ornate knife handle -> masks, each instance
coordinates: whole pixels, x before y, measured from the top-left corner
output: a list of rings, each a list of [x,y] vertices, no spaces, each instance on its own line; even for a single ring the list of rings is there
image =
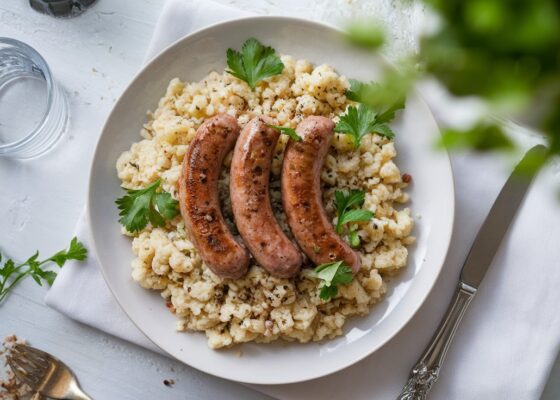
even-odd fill
[[[467,308],[476,293],[476,289],[464,283],[460,282],[458,286],[453,299],[437,331],[426,350],[412,370],[408,380],[397,400],[422,400],[426,399],[429,391],[438,378],[440,369],[453,338]]]

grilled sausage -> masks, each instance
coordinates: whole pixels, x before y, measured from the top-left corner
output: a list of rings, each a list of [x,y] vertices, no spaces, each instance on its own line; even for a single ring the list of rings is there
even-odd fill
[[[179,186],[180,208],[190,240],[195,246],[205,264],[220,277],[233,279],[238,278],[245,274],[248,268],[250,257],[249,253],[241,244],[237,242],[225,223],[220,207],[218,191],[218,181],[224,158],[234,146],[239,134],[239,127],[235,118],[226,114],[220,114],[206,121],[200,126],[185,155],[182,167],[182,174]]]
[[[328,219],[322,204],[320,182],[321,170],[332,139],[334,124],[330,119],[324,117],[312,116],[302,121],[295,130],[304,140],[300,142],[289,141],[284,156],[282,174],[282,187],[283,205],[290,228],[301,248],[315,264],[320,264],[342,260],[356,273],[361,265],[361,260],[358,254],[349,247],[335,231]]]
[[[284,278],[294,277],[299,272],[302,262],[302,256],[296,247],[283,232],[276,220],[273,213],[269,196],[269,181],[272,158],[280,134],[278,130],[266,126],[273,122],[267,117],[257,117],[250,121],[242,131],[235,147],[231,167],[230,192],[231,201],[237,227],[246,245],[258,263],[273,276]]]

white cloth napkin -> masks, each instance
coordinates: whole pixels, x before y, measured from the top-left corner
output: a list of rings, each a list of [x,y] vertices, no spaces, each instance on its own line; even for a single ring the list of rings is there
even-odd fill
[[[449,353],[442,373],[432,393],[432,399],[539,399],[559,348],[560,340],[560,314],[556,311],[560,300],[560,291],[557,287],[560,280],[560,249],[558,245],[560,234],[560,203],[553,190],[558,184],[558,166],[551,166],[541,173],[531,190],[466,316]],[[252,387],[269,395],[283,399],[391,399],[399,393],[412,366],[430,338],[446,308],[455,286],[460,268],[475,235],[498,192],[508,175],[510,165],[496,158],[465,154],[452,157],[457,195],[455,230],[446,265],[434,289],[421,309],[402,331],[385,346],[361,362],[338,373],[319,379],[298,384]],[[89,260],[84,264],[67,265],[61,272],[46,297],[47,304],[72,318],[145,347],[158,351],[132,324],[114,300],[101,275],[94,254],[90,254]],[[245,12],[206,1],[188,0],[168,0],[157,24],[146,59],[150,59],[168,44],[194,30],[219,21],[244,16]],[[424,93],[441,121],[452,112],[438,100],[437,92],[431,91]],[[83,216],[78,223],[76,234],[87,246],[89,231]],[[527,146],[536,140],[525,137]]]

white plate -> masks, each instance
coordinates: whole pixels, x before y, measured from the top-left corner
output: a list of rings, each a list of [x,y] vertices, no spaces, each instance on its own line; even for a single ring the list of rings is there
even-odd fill
[[[133,257],[130,239],[121,235],[115,199],[122,195],[115,167],[118,156],[140,138],[139,133],[148,109],[155,109],[170,80],[175,77],[188,81],[200,79],[213,69],[223,72],[225,65],[225,54],[228,47],[239,48],[248,37],[254,36],[264,43],[273,46],[279,53],[307,59],[316,64],[328,63],[347,76],[359,79],[375,78],[382,61],[374,58],[371,54],[354,49],[343,41],[336,29],[322,24],[290,18],[272,17],[256,17],[218,24],[185,37],[168,48],[140,72],[118,101],[109,117],[97,146],[91,171],[88,203],[94,248],[109,287],[124,310],[139,329],[159,347],[174,357],[195,368],[217,376],[237,381],[259,384],[278,384],[298,382],[323,376],[351,365],[378,349],[399,331],[416,312],[432,288],[443,264],[451,236],[454,213],[454,194],[451,167],[446,153],[433,151],[433,143],[440,133],[428,107],[417,95],[410,95],[405,110],[395,123],[398,166],[413,176],[413,183],[409,190],[412,200],[411,205],[416,221],[415,235],[419,238],[417,244],[411,248],[408,265],[400,275],[392,279],[384,300],[375,306],[367,317],[350,319],[345,326],[344,335],[334,340],[315,343],[244,344],[229,350],[214,351],[207,347],[205,334],[199,333],[176,333],[175,318],[167,309],[159,293],[143,289],[132,281],[130,264]],[[242,358],[236,353],[241,350]]]

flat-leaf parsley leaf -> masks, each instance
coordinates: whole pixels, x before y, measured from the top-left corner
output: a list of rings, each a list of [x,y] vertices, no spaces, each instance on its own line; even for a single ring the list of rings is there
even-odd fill
[[[87,250],[82,243],[78,241],[75,236],[71,241],[68,249],[62,250],[50,257],[47,261],[51,261],[55,263],[61,268],[68,259],[76,260],[85,260],[87,256]]]
[[[363,104],[359,104],[357,108],[353,106],[349,106],[346,113],[340,117],[339,121],[334,128],[335,132],[343,133],[351,135],[354,141],[354,145],[357,150],[360,146],[362,137],[369,133],[375,133],[393,140],[395,134],[387,124],[378,121],[377,114],[368,107]]]
[[[338,294],[338,285],[350,283],[353,279],[352,270],[342,262],[344,261],[331,262],[333,263],[322,264],[318,266],[314,270],[318,278],[322,280],[319,286],[320,289],[319,296],[323,301],[329,301]]]
[[[302,137],[298,135],[294,128],[286,127],[268,124],[268,126],[272,128],[277,129],[282,133],[288,135],[292,140],[297,141],[302,141]]]
[[[126,195],[116,200],[120,217],[119,222],[126,228],[128,232],[136,232],[141,230],[146,227],[149,221],[155,227],[164,226],[166,220],[172,219],[179,213],[178,206],[178,202],[168,193],[160,190],[161,181],[159,179],[146,188],[138,190],[126,189],[127,193]]]
[[[266,78],[282,73],[284,66],[272,47],[264,46],[255,38],[250,38],[243,44],[241,52],[228,48],[227,53],[227,64],[229,68],[225,71],[246,82],[254,90],[258,82]]]
[[[42,261],[38,260],[39,255],[38,251],[22,263],[18,264],[11,259],[7,259],[1,266],[2,258],[0,253],[0,303],[5,298],[13,287],[24,278],[28,276],[32,277],[35,282],[42,286],[42,282],[45,281],[52,286],[57,275],[56,271],[48,270],[44,270],[43,266],[51,261],[61,267],[69,260],[76,260],[81,261],[86,259],[87,255],[87,249],[74,237],[71,242],[69,248],[58,252],[52,256]]]
[[[338,217],[336,228],[337,233],[341,234],[343,226],[344,225],[350,222],[365,222],[371,220],[375,214],[368,210],[356,209],[358,210],[351,210],[352,207],[360,207],[363,205],[365,198],[364,192],[360,190],[352,190],[347,194],[342,191],[335,191],[335,206],[337,211]]]

